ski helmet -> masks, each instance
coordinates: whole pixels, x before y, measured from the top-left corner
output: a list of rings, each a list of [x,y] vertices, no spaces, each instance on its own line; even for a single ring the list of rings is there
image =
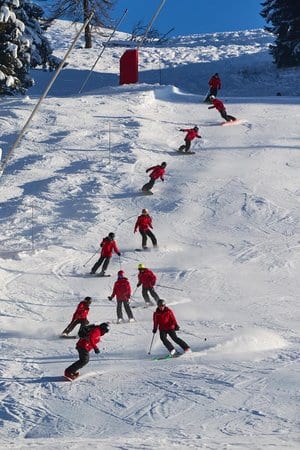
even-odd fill
[[[119,271],[118,272],[118,278],[123,278],[124,276],[124,272],[125,271],[121,270]]]
[[[148,210],[144,208],[143,210],[142,208],[142,214],[149,214],[149,211]]]
[[[167,163],[166,162],[162,162],[161,165],[161,167],[166,167],[167,165]]]
[[[99,327],[104,334],[108,332],[109,332],[110,328],[109,327],[109,323],[107,322],[103,322],[105,323],[101,323],[99,326]]]
[[[114,239],[115,238],[115,234],[112,232],[111,231],[108,235],[109,238]]]
[[[88,304],[89,306],[91,304],[92,300],[92,298],[88,296],[84,298],[84,302]]]
[[[145,268],[144,264],[139,264],[138,267],[138,269],[144,269]]]
[[[199,130],[198,126],[194,126],[194,130],[197,131]]]
[[[161,299],[159,299],[157,303],[158,308],[160,306],[166,306],[166,304],[165,300]]]
[[[216,97],[214,95],[210,95],[209,99],[210,97],[210,100],[214,100]]]

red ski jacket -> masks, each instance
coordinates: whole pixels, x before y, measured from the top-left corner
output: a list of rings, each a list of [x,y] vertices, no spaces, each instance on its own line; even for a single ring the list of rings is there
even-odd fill
[[[110,239],[106,237],[106,238],[103,239],[100,245],[101,249],[101,256],[106,257],[111,257],[113,253],[113,250],[116,254],[120,255],[120,253],[115,241]]]
[[[87,318],[89,311],[89,307],[86,303],[85,301],[81,301],[78,305],[77,308],[74,313],[72,318],[72,322],[76,320],[83,319],[87,319]]]
[[[155,274],[149,269],[145,268],[146,269],[139,270],[138,279],[138,284],[143,286],[145,288],[153,288],[155,284],[157,279]]]
[[[209,83],[208,83],[210,87],[217,89],[221,89],[221,81],[219,77],[213,76],[212,76],[209,81]]]
[[[130,299],[131,293],[131,287],[129,282],[127,278],[125,277],[124,277],[117,280],[114,285],[113,291],[111,295],[112,300],[116,295],[117,302],[118,301],[127,301]]]
[[[196,138],[201,138],[201,137],[196,130],[192,129],[183,129],[180,131],[187,132],[187,136],[186,134],[185,139],[187,141],[191,141],[195,138],[198,137]]]
[[[88,351],[90,351],[93,349],[98,349],[97,345],[100,341],[100,337],[104,334],[101,329],[98,326],[96,327],[90,331],[89,335],[85,338],[80,338],[76,345],[76,348],[82,348]]]
[[[152,218],[148,215],[142,214],[144,215],[139,215],[134,228],[134,232],[138,231],[136,230],[138,229],[143,231],[147,231],[150,227],[152,230]]]
[[[148,176],[150,176],[150,178],[155,180],[159,178],[161,178],[162,181],[164,181],[164,179],[163,177],[165,173],[165,169],[159,165],[155,166],[154,166],[147,169],[146,172],[152,170],[152,173]]]
[[[224,104],[220,100],[216,98],[217,99],[213,99],[213,107],[217,109],[219,112],[223,110],[225,110],[225,108]]]
[[[162,310],[158,308],[156,310],[153,314],[153,330],[157,331],[157,327],[160,330],[164,331],[168,331],[173,330],[178,327],[178,324],[176,320],[175,316],[173,312],[170,308],[166,307],[165,306],[163,310]]]

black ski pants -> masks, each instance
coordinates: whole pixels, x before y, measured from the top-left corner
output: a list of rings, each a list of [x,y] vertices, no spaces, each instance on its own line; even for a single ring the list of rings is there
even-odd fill
[[[160,338],[163,343],[170,353],[174,348],[172,344],[167,338],[168,334],[172,340],[180,346],[183,350],[187,350],[189,347],[187,343],[177,336],[175,330],[167,330],[169,331],[160,330]]]
[[[67,368],[66,371],[67,372],[73,374],[74,374],[80,369],[86,365],[88,364],[90,358],[89,355],[89,351],[83,348],[77,348],[77,349],[79,356],[79,360],[74,363]]]
[[[185,151],[185,152],[189,151],[191,145],[191,141],[186,139],[185,140],[185,144],[180,146],[179,149],[179,151]]]
[[[230,115],[228,115],[225,109],[224,109],[220,111],[220,113],[223,119],[225,119],[227,121],[235,121],[236,119],[236,118]]]
[[[117,318],[119,319],[123,319],[122,306],[123,305],[125,310],[129,320],[133,318],[133,314],[130,306],[128,301],[126,300],[117,300]]]
[[[151,178],[150,177],[150,181],[143,186],[142,189],[144,191],[148,191],[152,189],[155,183],[155,179]]]
[[[80,324],[81,326],[86,325],[90,322],[86,319],[78,319],[72,322],[66,327],[62,333],[65,334],[69,334],[76,326],[76,325]]]
[[[143,248],[147,246],[147,237],[149,237],[151,239],[153,246],[157,246],[157,240],[155,236],[150,229],[146,230],[139,230],[142,237],[142,246]]]
[[[96,262],[92,268],[91,272],[94,273],[97,271],[97,270],[101,265],[103,262],[102,271],[103,272],[105,272],[108,266],[110,261],[110,257],[108,257],[100,256],[100,257],[97,262]]]
[[[151,304],[152,303],[150,298],[149,296],[149,292],[154,299],[155,299],[156,303],[160,300],[160,298],[156,292],[155,292],[154,288],[147,288],[143,286],[142,289],[142,295],[144,299],[147,304]]]

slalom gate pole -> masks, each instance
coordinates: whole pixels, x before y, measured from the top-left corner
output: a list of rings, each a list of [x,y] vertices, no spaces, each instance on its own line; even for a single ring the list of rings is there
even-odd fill
[[[91,76],[94,69],[101,57],[105,50],[107,45],[110,41],[115,33],[117,29],[123,20],[128,11],[126,8],[123,14],[116,25],[108,39],[103,45],[102,51],[101,51],[99,55],[86,78],[82,84],[82,85],[79,91],[77,92],[80,94],[85,86],[90,77]]]
[[[96,255],[97,252],[98,254],[98,250],[83,264],[83,267],[85,267],[88,262]]]
[[[0,166],[0,175],[2,174],[15,149],[19,143],[26,130],[28,126],[38,109],[40,105],[48,93],[55,81],[57,77],[62,69],[67,58],[74,47],[82,32],[93,17],[94,13],[92,12],[86,20],[75,37],[72,43],[64,57],[59,66],[55,72],[54,75],[42,95],[39,99],[33,110],[30,115],[25,124],[21,130],[16,140],[3,161]]]
[[[183,292],[184,290],[182,289],[169,286],[164,285],[156,284],[157,287],[160,287],[174,290],[181,291]]]
[[[153,333],[149,349],[148,354],[149,356],[151,353],[151,351],[155,335],[155,333]]]

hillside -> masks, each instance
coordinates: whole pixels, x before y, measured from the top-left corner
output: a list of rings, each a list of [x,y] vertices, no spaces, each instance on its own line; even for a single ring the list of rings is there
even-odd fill
[[[266,50],[270,38],[260,30],[174,38],[165,47],[140,50],[140,84],[118,87],[118,63],[125,35],[117,34],[114,47],[107,48],[82,96],[77,93],[102,45],[86,51],[79,43],[33,121],[1,179],[0,196],[2,243],[0,254],[1,305],[1,441],[4,448],[82,449],[162,449],[173,448],[297,449],[299,444],[299,183],[299,97],[294,87],[299,85],[299,70],[276,71]],[[150,356],[148,352],[152,336],[152,308],[144,309],[140,288],[135,290],[140,262],[152,269],[158,277],[157,292],[175,312],[182,331],[177,334],[191,346],[193,352],[174,360],[158,361],[152,358],[166,353],[157,333]],[[76,340],[57,339],[80,301],[87,295],[93,297],[89,321],[111,321],[111,330],[100,343],[100,355],[91,354],[90,363],[80,371],[82,376],[72,384],[62,380],[63,370],[77,359]],[[0,144],[5,155],[52,74],[34,70],[36,85],[25,98],[2,98]],[[108,300],[119,268],[124,270],[132,285],[135,323],[116,325],[116,305]],[[223,127],[220,115],[203,103],[209,76],[218,70],[224,83],[220,94],[230,113],[242,120],[239,125]],[[114,232],[122,257],[113,256],[108,270],[112,278],[86,277],[97,257],[100,240],[110,232]],[[141,237],[133,232],[135,222],[143,207],[149,209],[160,248],[143,254],[134,250],[141,245]],[[75,32],[68,22],[58,21],[50,34],[57,55],[62,57]],[[139,189],[147,180],[146,168],[167,161],[165,183],[156,182],[153,196],[142,196]],[[193,142],[194,156],[175,153],[185,136],[178,129],[198,124],[202,138]]]

